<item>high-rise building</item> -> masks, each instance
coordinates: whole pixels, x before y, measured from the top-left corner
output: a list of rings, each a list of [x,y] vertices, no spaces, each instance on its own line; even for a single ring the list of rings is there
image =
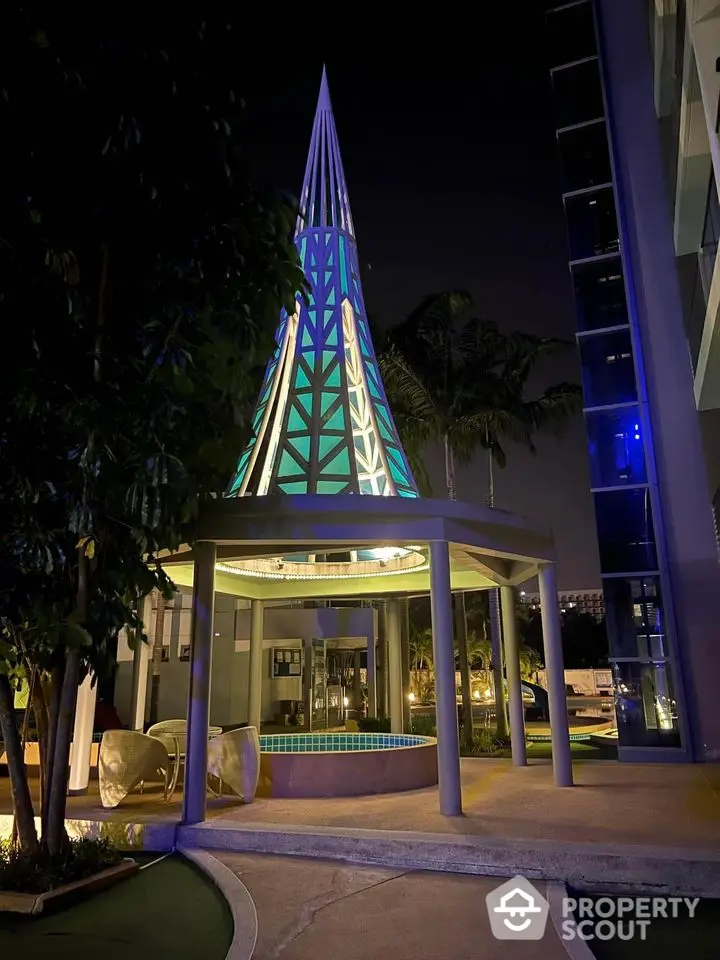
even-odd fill
[[[720,589],[720,575],[696,397],[698,380],[689,356],[674,238],[677,232],[667,200],[661,128],[655,110],[655,80],[645,0],[579,0],[550,7],[546,16],[548,49],[568,237],[570,274],[574,290],[593,491],[611,662],[616,686],[620,759],[699,759],[720,757],[720,714],[716,706],[720,650],[713,600]]]

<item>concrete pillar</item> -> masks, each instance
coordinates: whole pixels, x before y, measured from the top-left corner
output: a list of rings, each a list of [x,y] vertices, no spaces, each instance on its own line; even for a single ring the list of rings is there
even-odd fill
[[[391,733],[403,733],[403,705],[402,660],[401,625],[401,610],[400,601],[396,599],[386,601],[386,625],[388,660],[389,712],[391,721]]]
[[[197,541],[193,549],[195,560],[194,564],[191,635],[190,677],[187,716],[187,737],[184,790],[183,797],[183,823],[189,824],[203,822],[206,816],[208,735],[210,707],[210,693],[215,593],[215,568],[217,548],[213,541]]]
[[[144,732],[148,677],[151,648],[150,643],[137,639],[133,652],[130,722],[130,729]],[[146,634],[150,628],[152,613],[152,592],[142,600],[142,618]]]
[[[508,686],[511,742],[513,765],[522,766],[527,764],[525,737],[524,714],[520,668],[519,644],[517,624],[515,588],[509,586],[501,586],[501,604],[506,666]]]
[[[378,677],[377,666],[377,653],[376,640],[375,636],[367,637],[367,672],[368,704],[367,717],[377,718],[378,714],[377,705],[377,681]]]
[[[453,621],[449,553],[449,547],[447,541],[432,541],[430,545],[431,608],[435,675],[435,688],[440,811],[444,815],[454,816],[462,814],[462,802],[460,772],[453,632]]]
[[[411,690],[410,671],[410,632],[409,609],[409,598],[404,598],[401,602],[401,656],[403,703],[403,732],[411,732],[412,727],[410,694]]]
[[[260,733],[261,721],[263,666],[264,616],[264,606],[262,600],[251,600],[250,638],[249,643],[248,703],[248,723]]]
[[[538,576],[539,584],[547,685],[548,689],[554,777],[557,786],[572,786],[573,780],[570,744],[560,618],[557,595],[557,585],[554,563],[540,565]]]
[[[353,651],[353,700],[355,709],[359,712],[362,708],[363,702],[362,694],[361,665],[362,652],[359,648]]]
[[[78,688],[75,713],[68,790],[69,795],[84,794],[87,790],[89,781],[90,757],[94,725],[95,708],[97,696],[97,682],[93,683],[94,677],[89,673]]]

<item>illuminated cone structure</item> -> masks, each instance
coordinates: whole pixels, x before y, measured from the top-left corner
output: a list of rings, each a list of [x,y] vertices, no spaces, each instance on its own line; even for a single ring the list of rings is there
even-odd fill
[[[367,495],[415,497],[419,495],[394,423],[380,376],[367,321],[360,282],[358,253],[326,77],[324,69],[302,191],[295,240],[311,291],[305,302],[299,294],[294,315],[282,311],[276,335],[276,349],[269,362],[254,417],[252,439],[242,454],[227,497],[281,494],[324,494],[351,493]]]

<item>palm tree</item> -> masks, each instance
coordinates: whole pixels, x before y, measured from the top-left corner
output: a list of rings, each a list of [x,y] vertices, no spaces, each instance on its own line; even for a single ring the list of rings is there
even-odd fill
[[[504,467],[507,461],[503,443],[507,440],[518,442],[534,453],[533,434],[580,408],[581,392],[579,385],[561,382],[528,399],[528,379],[540,359],[570,345],[563,341],[519,333],[503,334],[494,322],[468,317],[473,304],[470,295],[462,291],[450,291],[427,297],[406,319],[387,334],[378,361],[393,413],[413,470],[423,493],[429,491],[429,479],[422,458],[428,444],[438,443],[443,447],[447,497],[456,500],[456,464],[468,464],[481,448],[488,452],[488,505],[494,506],[494,466]],[[455,622],[461,671],[465,743],[473,745],[472,710],[464,594],[456,595]],[[490,620],[499,735],[506,735],[498,590],[491,595]]]

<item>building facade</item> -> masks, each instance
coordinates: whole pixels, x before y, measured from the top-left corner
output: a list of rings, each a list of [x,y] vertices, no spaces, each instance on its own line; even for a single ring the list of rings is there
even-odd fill
[[[569,269],[575,297],[592,484],[611,660],[615,686],[621,759],[705,759],[720,756],[720,716],[716,710],[717,632],[712,599],[720,588],[720,579],[701,428],[696,405],[696,379],[688,349],[670,206],[667,202],[662,131],[655,110],[655,83],[646,5],[642,0],[581,0],[551,7],[546,14],[547,42],[568,237]]]
[[[590,615],[600,621],[606,616],[603,590],[591,589],[584,590],[562,591],[558,592],[558,606],[561,613],[572,611],[577,613]],[[534,610],[540,610],[540,596],[538,592],[528,592],[521,590],[519,595],[520,603]]]
[[[673,221],[673,233],[685,327],[704,448],[710,496],[718,534],[720,515],[720,271],[716,268],[720,227],[718,126],[720,121],[720,4],[715,0],[657,0],[647,5],[648,29],[652,52],[655,102],[667,179],[667,194]]]

